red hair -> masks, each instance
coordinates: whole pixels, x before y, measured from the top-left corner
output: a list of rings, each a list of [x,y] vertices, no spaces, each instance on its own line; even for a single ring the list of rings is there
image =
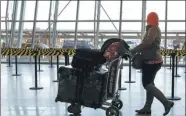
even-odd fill
[[[159,19],[158,14],[154,12],[150,12],[147,17],[147,24],[150,25],[155,25],[155,26],[159,25]]]

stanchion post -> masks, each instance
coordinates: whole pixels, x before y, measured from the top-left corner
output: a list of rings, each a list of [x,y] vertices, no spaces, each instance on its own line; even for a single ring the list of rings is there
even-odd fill
[[[59,77],[58,76],[59,63],[59,56],[57,54],[57,80],[53,80],[53,82],[58,82]]]
[[[178,75],[177,70],[178,72],[178,56],[176,56],[176,64],[175,69],[176,73],[175,71],[175,76],[173,77],[180,77],[182,76]]]
[[[131,58],[129,58],[129,81],[125,81],[125,83],[135,83],[135,81],[131,81],[131,68],[132,70],[131,62]]]
[[[123,87],[122,86],[122,70],[120,70],[119,79],[119,90],[122,91],[123,90],[127,90],[127,88]]]
[[[171,90],[171,96],[166,98],[169,100],[181,100],[181,98],[179,97],[174,96],[174,75],[175,65],[174,67],[175,63],[175,58],[176,54],[174,52],[172,55],[171,53],[172,59],[172,90],[171,88],[172,92]]]
[[[6,67],[12,67],[11,62],[11,58],[9,54],[8,58],[9,62],[8,60],[8,66]]]
[[[51,56],[50,59],[50,64],[49,68],[53,68],[53,56]]]
[[[14,76],[21,76],[21,74],[18,74],[18,70],[17,61],[17,56],[15,56],[15,74],[11,75]]]
[[[38,85],[37,80],[38,82],[37,75],[37,56],[34,56],[35,60],[35,87],[31,87],[30,90],[40,90],[44,88],[42,87],[38,87]]]
[[[186,53],[185,55],[185,74],[186,72]]]
[[[69,58],[67,53],[64,54],[65,58],[65,66],[69,65]]]
[[[68,66],[70,63],[69,59],[69,55],[67,53],[67,62]]]
[[[119,68],[121,68],[119,74],[119,80],[118,87],[120,91],[124,90],[128,90],[126,89],[128,88],[122,87],[122,74],[123,64],[123,60],[122,62],[122,66]]]
[[[173,68],[172,67],[172,60],[171,62],[172,58],[170,55],[170,62],[168,70],[169,69]]]
[[[51,62],[50,63],[52,68],[53,64],[53,56],[51,56]]]
[[[38,57],[38,65],[39,69],[38,72],[42,72],[44,71],[40,69],[40,54]]]
[[[185,61],[184,59],[185,63],[184,61],[185,65],[185,74],[186,72],[186,53],[185,56]]]

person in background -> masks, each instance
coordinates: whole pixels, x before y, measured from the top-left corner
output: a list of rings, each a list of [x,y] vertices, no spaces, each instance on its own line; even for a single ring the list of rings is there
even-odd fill
[[[167,100],[167,99],[161,91],[156,87],[154,83],[155,77],[158,71],[160,70],[163,63],[162,57],[160,51],[161,35],[161,31],[159,27],[159,18],[157,14],[158,13],[152,12],[148,14],[147,19],[146,33],[142,42],[142,43],[137,46],[131,50],[132,55],[133,54],[140,53],[142,54],[143,61],[142,70],[142,84],[146,91],[146,102],[143,108],[135,111],[139,114],[151,114],[151,106],[155,97],[162,103],[165,109],[165,111],[163,115],[167,115],[170,111],[174,104],[173,102]]]

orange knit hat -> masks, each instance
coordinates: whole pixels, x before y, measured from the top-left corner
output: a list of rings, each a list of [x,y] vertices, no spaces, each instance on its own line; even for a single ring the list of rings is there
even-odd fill
[[[158,14],[154,12],[150,12],[147,17],[147,24],[150,25],[155,25],[155,26],[159,25],[159,19]]]

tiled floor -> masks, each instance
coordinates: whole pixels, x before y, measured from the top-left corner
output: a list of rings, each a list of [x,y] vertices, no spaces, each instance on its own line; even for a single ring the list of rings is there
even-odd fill
[[[30,87],[34,86],[34,65],[18,65],[19,69],[19,73],[23,75],[16,77],[10,76],[16,72],[14,66],[10,68],[5,66],[7,65],[2,63],[1,74],[1,115],[4,116],[69,116],[66,109],[68,104],[62,103],[55,103],[54,100],[57,94],[57,83],[52,82],[52,80],[56,79],[56,68],[49,68],[48,65],[42,65],[41,67],[44,71],[38,74],[38,79],[39,85],[45,88],[37,91],[33,90],[29,90]],[[121,110],[122,116],[136,116],[135,109],[140,109],[145,101],[145,92],[141,84],[141,79],[140,75],[137,70],[132,70],[132,80],[136,80],[136,83],[129,84],[123,82],[128,80],[128,67],[124,67],[122,78],[123,86],[128,89],[122,92],[121,98],[124,104],[123,108]],[[185,77],[184,68],[178,68],[178,74],[182,76],[179,78],[175,78],[175,95],[183,98],[179,101],[175,101],[175,106],[170,112],[168,116],[185,116]],[[156,79],[156,86],[161,89],[163,93],[167,96],[171,96],[171,71],[166,68],[162,68],[159,72]],[[105,116],[105,111],[101,110],[96,110],[88,108],[84,108],[82,111],[82,116]],[[152,109],[153,113],[152,116],[162,116],[164,111],[163,107],[160,102],[155,99]]]

